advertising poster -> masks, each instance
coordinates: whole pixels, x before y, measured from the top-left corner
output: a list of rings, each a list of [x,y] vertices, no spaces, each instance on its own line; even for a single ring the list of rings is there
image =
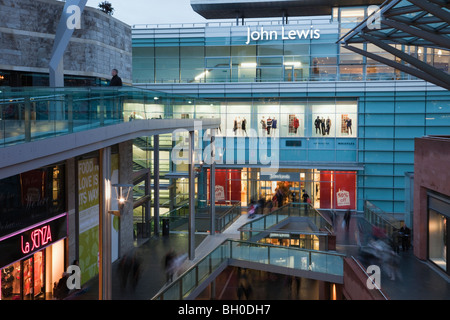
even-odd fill
[[[99,244],[99,169],[97,157],[92,159],[82,160],[78,162],[78,180],[79,214],[79,261],[81,272],[81,282],[83,284],[94,276],[98,274]]]

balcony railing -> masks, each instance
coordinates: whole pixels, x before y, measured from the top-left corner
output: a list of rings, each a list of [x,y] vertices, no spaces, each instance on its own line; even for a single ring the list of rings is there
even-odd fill
[[[227,239],[210,253],[186,271],[175,280],[161,290],[152,300],[182,300],[188,298],[194,291],[194,290],[202,285],[222,267],[229,265],[230,261],[237,260],[278,267],[282,267],[305,272],[309,272],[339,276],[343,276],[343,266],[345,255],[333,253],[294,248],[274,246],[267,244],[261,244]]]
[[[163,107],[180,104],[194,104],[199,103],[200,99],[167,94],[150,90],[132,87],[71,87],[63,88],[33,87],[19,88],[1,87],[0,92],[0,148],[12,145],[34,141],[129,121],[143,119],[151,119],[155,113],[153,105],[158,103],[158,112]],[[182,117],[172,112],[159,113],[158,119],[173,119]],[[205,104],[212,104],[210,100]],[[139,113],[139,117],[133,116]]]

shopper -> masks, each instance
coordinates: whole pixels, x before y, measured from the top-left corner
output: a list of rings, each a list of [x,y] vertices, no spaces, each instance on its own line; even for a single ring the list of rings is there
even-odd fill
[[[174,271],[174,267],[175,253],[173,249],[172,249],[165,255],[164,264],[166,276],[166,280],[171,282],[173,279]]]
[[[345,227],[348,232],[349,228],[351,217],[351,213],[350,209],[347,209],[347,210],[344,215],[344,219]]]

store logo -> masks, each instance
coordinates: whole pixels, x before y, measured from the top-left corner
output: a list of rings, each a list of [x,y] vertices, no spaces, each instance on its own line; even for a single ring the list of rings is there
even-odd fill
[[[246,46],[252,41],[259,41],[257,40],[265,41],[269,41],[281,39],[282,40],[290,40],[315,39],[319,39],[321,35],[319,29],[315,29],[312,25],[309,29],[296,30],[292,30],[286,31],[284,25],[281,29],[281,32],[276,30],[272,30],[268,31],[263,28],[262,26],[259,30],[251,31],[250,27],[247,28],[247,37]]]
[[[27,254],[44,246],[51,242],[52,242],[52,238],[50,226],[46,224],[46,226],[41,227],[32,231],[28,239],[24,239],[23,234],[21,237],[21,249],[23,254]]]
[[[380,267],[376,265],[370,265],[367,269],[368,278],[366,282],[366,285],[369,290],[377,289],[381,289],[381,276]]]
[[[271,180],[288,180],[292,177],[290,175],[276,174],[271,174],[270,177]]]

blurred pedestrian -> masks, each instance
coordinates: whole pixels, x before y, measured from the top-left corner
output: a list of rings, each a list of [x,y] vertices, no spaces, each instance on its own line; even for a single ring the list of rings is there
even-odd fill
[[[346,231],[350,230],[349,229],[351,217],[351,213],[350,209],[347,209],[347,210],[344,215],[344,220]]]
[[[394,228],[391,238],[391,243],[393,251],[398,254],[400,250],[399,249],[401,241],[401,237],[398,229],[396,228]]]
[[[402,249],[403,251],[407,251],[409,249],[410,243],[410,236],[411,232],[409,228],[405,225],[407,224],[403,224],[403,225],[401,228],[399,234],[400,232],[401,237]]]
[[[133,255],[131,267],[132,271],[132,285],[133,289],[135,289],[140,277],[141,273],[141,259],[137,253],[136,250]]]
[[[129,254],[125,254],[122,258],[119,265],[119,271],[121,284],[121,288],[123,289],[127,286],[128,279],[132,265],[132,259]]]
[[[171,282],[172,280],[173,282],[174,269],[174,265],[175,253],[173,249],[171,249],[165,256],[164,262],[164,266],[166,275],[166,280]]]

